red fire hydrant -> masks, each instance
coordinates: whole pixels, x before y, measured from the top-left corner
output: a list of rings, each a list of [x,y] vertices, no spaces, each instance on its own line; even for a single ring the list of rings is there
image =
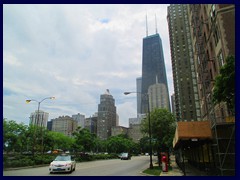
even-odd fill
[[[165,155],[163,155],[161,160],[162,162],[162,171],[164,172],[168,172],[168,166],[167,159]]]

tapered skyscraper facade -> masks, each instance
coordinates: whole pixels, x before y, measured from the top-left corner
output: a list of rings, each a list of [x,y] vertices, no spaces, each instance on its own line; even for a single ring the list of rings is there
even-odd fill
[[[116,121],[117,116],[116,111],[115,101],[113,97],[110,93],[108,89],[107,89],[105,93],[100,96],[100,103],[98,106],[98,111],[97,130],[97,135],[100,139],[105,140],[111,136],[111,129],[112,127],[116,127],[117,122]]]
[[[157,77],[159,83],[164,85],[167,89],[167,93],[164,94],[168,97],[166,97],[168,100],[168,104],[166,105],[167,109],[170,109],[169,99],[169,95],[167,81],[165,66],[163,51],[161,38],[160,37],[158,33],[155,34],[144,38],[143,39],[143,44],[142,65],[142,89],[141,93],[143,94],[141,106],[141,113],[146,113],[148,109],[148,103],[147,98],[143,97],[145,96],[143,95],[148,93],[148,90],[151,85],[156,84],[156,79]]]

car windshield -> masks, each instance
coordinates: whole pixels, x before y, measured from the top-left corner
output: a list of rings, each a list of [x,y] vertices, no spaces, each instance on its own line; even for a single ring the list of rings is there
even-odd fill
[[[71,157],[69,156],[57,156],[54,161],[70,161],[71,159]]]
[[[122,156],[124,157],[128,156],[128,153],[123,153]]]

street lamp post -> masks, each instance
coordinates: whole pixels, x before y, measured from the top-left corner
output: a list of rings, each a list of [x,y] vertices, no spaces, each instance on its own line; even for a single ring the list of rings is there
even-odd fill
[[[152,136],[151,129],[150,114],[149,100],[149,96],[148,93],[132,92],[124,92],[124,95],[127,95],[133,93],[138,93],[144,95],[146,98],[147,96],[148,106],[148,118],[149,134],[149,139],[150,153],[149,152],[150,156],[150,167],[148,168],[153,169],[152,156]]]
[[[55,97],[47,97],[45,98],[40,101],[39,101],[32,99],[26,100],[26,103],[31,103],[29,102],[34,101],[38,103],[37,118],[37,123],[35,120],[35,122],[37,125],[38,127],[39,123],[39,116],[40,106],[41,102],[42,102],[47,99],[55,99]],[[43,129],[42,131],[43,125],[43,120],[42,118],[41,127],[41,136],[42,140],[41,145],[42,149],[41,150],[43,155]],[[35,145],[35,138],[36,140],[35,129],[34,131],[34,147]]]

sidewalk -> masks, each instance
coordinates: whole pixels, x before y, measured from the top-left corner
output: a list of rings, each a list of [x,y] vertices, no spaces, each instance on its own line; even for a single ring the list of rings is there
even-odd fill
[[[162,172],[161,171],[160,176],[184,176],[184,175],[183,171],[179,168],[175,161],[175,157],[176,156],[172,155],[170,157],[170,163],[172,168],[173,169],[167,172]],[[206,172],[202,171],[201,171],[198,169],[192,166],[188,163],[186,161],[185,166],[185,172],[186,176],[209,176]]]
[[[189,164],[190,163],[185,163],[185,170],[186,176],[210,176],[212,175],[208,175],[207,172],[203,171],[201,171],[195,167]]]
[[[178,166],[175,161],[175,157],[174,155],[170,155],[170,163],[172,168],[173,169],[167,172],[162,172],[161,171],[160,176],[182,176],[184,175],[180,168]]]

